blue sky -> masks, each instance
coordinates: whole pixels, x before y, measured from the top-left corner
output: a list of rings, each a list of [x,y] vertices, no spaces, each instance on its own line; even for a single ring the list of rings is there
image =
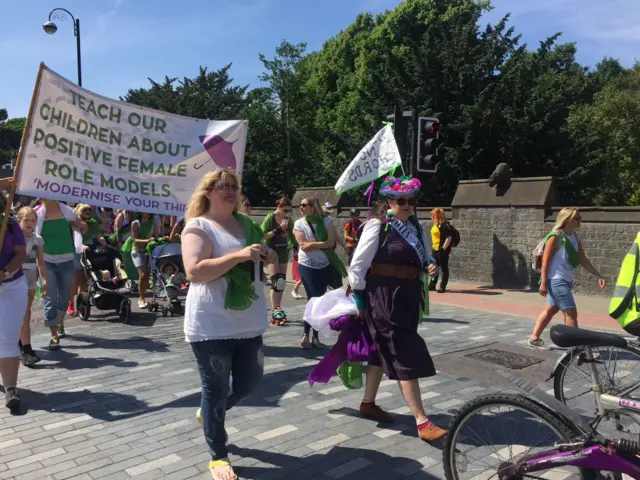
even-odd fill
[[[309,51],[319,49],[323,42],[350,24],[359,11],[381,12],[398,4],[399,0],[182,0],[20,0],[3,5],[3,27],[0,31],[0,107],[7,108],[11,117],[26,115],[38,63],[43,60],[50,68],[75,81],[76,77],[75,41],[71,22],[59,22],[56,35],[46,35],[40,27],[53,7],[65,7],[81,20],[82,38],[83,83],[86,88],[106,96],[117,97],[130,89],[148,85],[147,76],[160,81],[166,76],[194,76],[200,64],[215,69],[233,61],[231,73],[239,84],[257,85],[262,68],[257,53],[263,53],[270,57],[283,38],[293,42],[307,42]],[[580,62],[592,66],[604,56],[617,58],[629,67],[640,53],[640,6],[636,0],[493,0],[495,8],[484,20],[493,21],[512,11],[511,23],[530,46],[537,46],[538,41],[558,31],[563,31],[562,41],[577,41]]]

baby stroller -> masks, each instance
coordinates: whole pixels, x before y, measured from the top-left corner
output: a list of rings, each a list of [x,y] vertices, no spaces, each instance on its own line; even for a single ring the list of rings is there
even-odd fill
[[[169,280],[170,274],[165,273],[166,270],[172,270],[174,274],[181,276],[180,272],[184,271],[182,259],[181,247],[181,243],[167,243],[154,248],[150,256],[152,287],[152,299],[148,303],[148,307],[149,311],[161,312],[164,317],[177,314],[182,305],[181,298],[185,297],[188,290],[188,286],[186,286],[186,280],[174,283]]]
[[[131,302],[128,297],[132,292],[125,286],[128,280],[122,264],[122,257],[119,251],[111,247],[99,246],[95,248],[89,248],[83,252],[80,262],[86,276],[88,285],[88,291],[79,294],[76,303],[76,310],[81,320],[88,320],[91,313],[91,307],[95,306],[98,310],[115,310],[123,323],[129,323],[131,318]]]

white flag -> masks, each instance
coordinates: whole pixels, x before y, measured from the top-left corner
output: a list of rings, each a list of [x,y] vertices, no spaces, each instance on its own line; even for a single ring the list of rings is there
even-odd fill
[[[340,177],[334,188],[338,194],[369,183],[381,177],[390,171],[401,165],[401,157],[390,125],[386,125],[373,137],[357,155]]]

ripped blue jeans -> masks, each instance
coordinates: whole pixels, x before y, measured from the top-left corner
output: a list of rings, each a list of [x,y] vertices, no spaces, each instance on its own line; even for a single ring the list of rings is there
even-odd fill
[[[210,340],[190,343],[195,355],[201,380],[202,391],[201,398],[201,412],[204,434],[213,460],[228,458],[227,437],[225,429],[225,421],[226,411],[251,394],[259,384],[263,376],[264,358],[262,335],[248,339],[238,339]],[[233,379],[231,390],[229,380],[231,375]]]

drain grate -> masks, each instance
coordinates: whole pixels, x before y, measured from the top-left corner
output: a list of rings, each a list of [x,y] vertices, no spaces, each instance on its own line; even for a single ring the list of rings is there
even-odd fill
[[[510,369],[519,370],[542,362],[544,360],[541,359],[525,355],[497,349],[490,349],[466,355],[465,357],[481,361],[488,363],[502,366]]]

